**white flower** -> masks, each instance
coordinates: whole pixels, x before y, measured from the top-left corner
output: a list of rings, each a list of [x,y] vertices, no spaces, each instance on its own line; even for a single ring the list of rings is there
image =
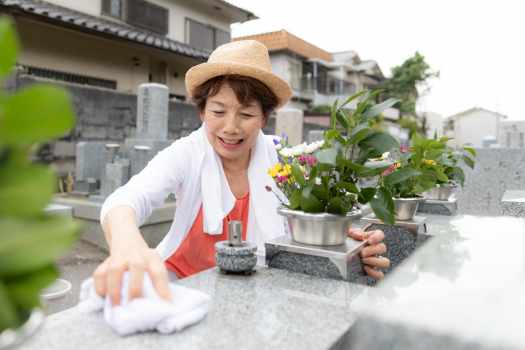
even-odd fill
[[[324,142],[323,140],[319,140],[321,141],[316,141],[308,145],[306,145],[305,149],[305,153],[311,154],[323,146]]]
[[[282,148],[279,152],[280,155],[286,158],[293,157],[292,148]]]
[[[293,156],[298,156],[304,154],[306,149],[306,143],[302,143],[302,144],[297,145],[292,148],[292,152]]]
[[[390,153],[391,152],[384,152],[381,156],[381,160],[387,159],[389,157]]]
[[[276,150],[278,151],[282,149],[282,145],[279,143],[275,145]]]
[[[322,181],[320,177],[316,177],[315,180],[315,184],[317,185],[321,185],[322,183]]]

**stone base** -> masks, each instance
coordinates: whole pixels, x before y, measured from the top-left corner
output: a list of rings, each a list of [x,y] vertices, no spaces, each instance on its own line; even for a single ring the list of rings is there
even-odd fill
[[[56,196],[53,200],[53,204],[59,204],[71,207],[73,211],[73,217],[82,224],[82,231],[81,238],[107,251],[108,247],[99,221],[100,211],[103,203],[90,200],[82,197],[60,196]],[[154,210],[152,214],[144,224],[140,227],[140,231],[150,247],[156,247],[168,232],[174,217],[175,209],[175,202],[167,202],[161,207]]]
[[[443,200],[434,200],[426,199],[419,204],[418,211],[420,213],[435,214],[439,215],[452,216],[457,215],[458,207],[456,198],[445,201]]]
[[[525,191],[515,190],[509,190],[504,192],[501,202],[501,211],[502,215],[512,216],[519,217],[525,217]]]
[[[287,236],[283,236],[265,243],[266,253],[266,262],[269,268],[276,268],[323,278],[327,278],[365,284],[367,283],[367,278],[364,272],[359,255],[359,253],[364,246],[363,242],[355,241],[351,239],[347,239],[346,245],[334,246],[315,246],[302,244],[294,242]]]
[[[401,263],[426,241],[431,236],[427,234],[426,222],[426,218],[415,216],[412,221],[399,221],[392,225],[386,225],[376,218],[372,216],[368,216],[362,219],[367,224],[364,228],[365,231],[377,230],[381,230],[385,233],[385,238],[384,242],[387,247],[387,253],[384,255],[390,260],[391,264],[390,268],[383,270],[387,273]]]

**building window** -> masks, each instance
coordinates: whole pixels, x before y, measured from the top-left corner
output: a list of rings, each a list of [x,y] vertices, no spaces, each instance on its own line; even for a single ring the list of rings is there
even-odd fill
[[[123,15],[122,10],[122,0],[102,0],[102,14],[105,15],[116,18],[121,19],[122,19]]]
[[[149,30],[157,34],[166,35],[169,29],[169,10],[161,6],[142,0],[102,0],[102,14],[119,19],[134,26]]]
[[[28,66],[24,66],[27,74],[38,77],[60,81],[72,83],[106,88],[115,90],[117,87],[117,82],[113,80],[109,80],[76,74],[53,70]]]
[[[190,46],[211,51],[217,47],[230,41],[230,33],[226,31],[221,30],[212,26],[207,25],[188,18],[186,20],[186,41]]]

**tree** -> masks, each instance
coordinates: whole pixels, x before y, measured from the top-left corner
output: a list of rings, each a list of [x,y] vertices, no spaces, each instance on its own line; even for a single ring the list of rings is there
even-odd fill
[[[420,96],[420,91],[427,92],[429,89],[426,83],[429,78],[435,77],[439,77],[439,71],[433,71],[429,65],[425,60],[424,56],[417,52],[413,56],[404,61],[400,66],[396,66],[391,69],[392,76],[381,84],[380,87],[383,91],[382,98],[395,98],[401,101],[397,104],[404,124],[410,124],[411,134],[414,130],[414,124],[415,122],[420,130],[424,124],[417,115],[416,110],[416,104],[417,100]]]

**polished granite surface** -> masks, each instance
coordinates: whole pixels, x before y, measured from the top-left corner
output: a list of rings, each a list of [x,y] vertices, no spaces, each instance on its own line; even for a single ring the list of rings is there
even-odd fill
[[[501,210],[503,215],[513,216],[518,217],[525,217],[525,191],[517,190],[507,190],[504,194],[501,201]]]
[[[445,344],[447,349],[480,348],[475,344],[482,344],[484,349],[525,349],[524,317],[525,313],[525,219],[507,217],[460,216],[452,217],[428,215],[429,234],[435,235],[375,288],[335,280],[323,279],[276,269],[258,268],[257,273],[249,277],[223,275],[212,269],[181,281],[183,285],[198,289],[212,295],[213,302],[210,312],[204,321],[180,333],[166,336],[150,333],[121,338],[114,334],[103,322],[101,315],[82,315],[72,309],[50,316],[41,331],[22,347],[25,349],[140,349],[144,348],[169,349],[176,347],[186,349],[263,348],[310,349],[345,348],[350,345],[360,349],[359,344],[389,344],[390,349],[412,348],[439,349]],[[349,339],[347,334],[353,329],[360,330],[357,338]],[[360,320],[373,320],[361,327]],[[358,313],[361,318],[355,323]]]
[[[403,344],[417,344],[417,339],[409,340],[422,334],[442,335],[457,340],[454,344],[481,344],[485,348],[497,349],[506,348],[521,349],[525,348],[525,245],[525,219],[505,217],[485,217],[464,215],[443,220],[438,217],[430,217],[430,232],[436,235],[395,271],[380,285],[361,294],[352,306],[353,310],[358,312],[368,320],[374,320],[377,325],[391,324],[396,335],[392,338]],[[359,337],[364,341],[352,343],[364,345],[369,338],[378,344],[381,338],[391,335],[372,332],[367,334],[361,330]],[[390,348],[398,348],[393,341]],[[420,345],[427,342],[420,339]],[[367,322],[371,327],[374,322]],[[456,348],[470,348],[461,346]]]
[[[357,315],[351,311],[351,303],[367,287],[346,282],[317,278],[276,269],[269,269],[260,267],[254,275],[248,277],[222,274],[215,269],[208,270],[197,275],[180,281],[182,285],[198,289],[207,293],[212,297],[212,305],[209,314],[202,322],[181,332],[180,334],[164,335],[149,333],[122,338],[113,333],[105,324],[101,314],[83,315],[73,308],[49,317],[40,332],[23,345],[23,349],[98,349],[124,349],[129,350],[150,348],[159,349],[231,349],[235,348],[252,349],[282,348],[289,349],[328,349],[350,328]]]

